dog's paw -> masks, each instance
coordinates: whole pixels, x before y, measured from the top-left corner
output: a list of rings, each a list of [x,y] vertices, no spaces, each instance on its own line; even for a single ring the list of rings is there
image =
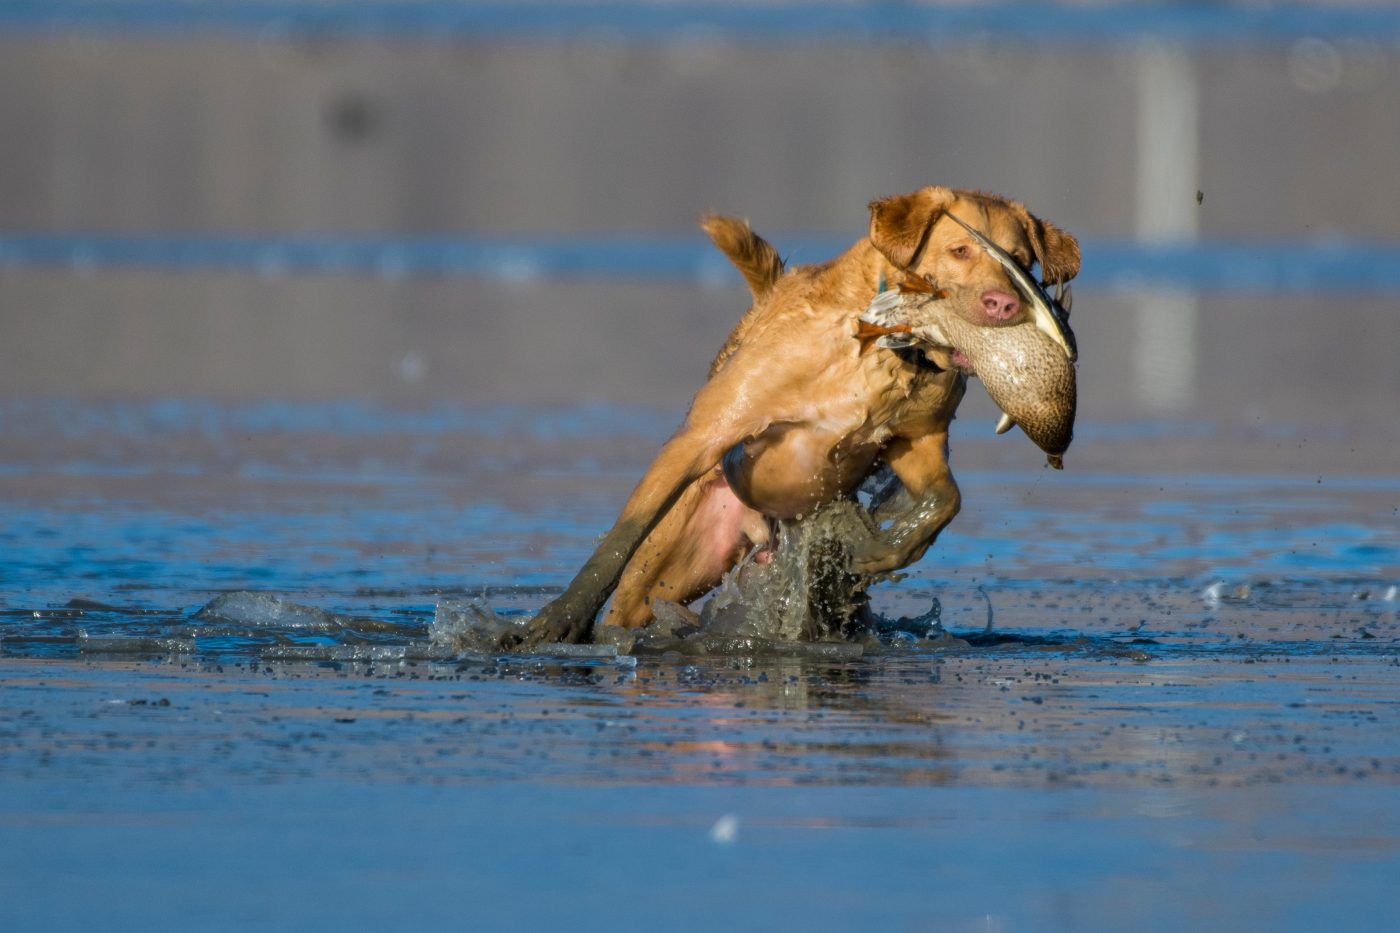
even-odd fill
[[[523,631],[511,630],[503,633],[498,643],[502,649],[512,651],[528,651],[541,645],[561,642],[576,643],[587,641],[592,631],[591,618],[581,621],[577,613],[570,611],[570,607],[561,599],[546,605],[530,622]]]
[[[860,540],[851,542],[851,570],[856,573],[870,575],[880,574],[899,569],[903,566],[904,549],[887,540],[886,536],[877,530],[871,530]]]
[[[853,549],[851,557],[851,568],[854,573],[872,575],[891,572],[906,566],[901,550],[890,546],[878,539],[873,539]]]

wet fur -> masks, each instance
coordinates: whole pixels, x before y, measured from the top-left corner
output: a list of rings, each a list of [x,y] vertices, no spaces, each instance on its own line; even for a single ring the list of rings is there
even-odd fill
[[[1025,265],[1038,262],[1047,281],[1066,281],[1079,271],[1079,249],[1074,237],[1033,216],[1019,203],[980,192],[931,187],[871,202],[869,235],[828,263],[787,270],[777,252],[742,220],[711,215],[701,225],[744,277],[754,301],[722,347],[680,430],[667,441],[595,551],[563,594],[539,612],[521,643],[587,639],[609,595],[614,596],[605,621],[630,628],[647,623],[653,598],[685,603],[703,594],[747,550],[767,544],[771,518],[787,518],[852,493],[863,478],[883,463],[891,468],[909,492],[908,508],[871,539],[853,543],[853,569],[865,574],[897,570],[919,559],[960,508],[960,496],[947,463],[947,429],[965,389],[965,377],[945,366],[924,366],[892,352],[862,353],[857,336],[859,315],[884,282],[896,282],[906,275],[963,289],[1012,289],[1003,269],[980,250],[956,250],[967,234],[942,215],[955,209]]]

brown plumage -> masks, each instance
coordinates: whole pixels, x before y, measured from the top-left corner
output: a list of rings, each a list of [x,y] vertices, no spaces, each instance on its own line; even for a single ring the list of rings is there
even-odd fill
[[[1075,365],[1052,339],[1030,321],[1004,326],[987,326],[976,310],[976,291],[960,290],[952,294],[913,277],[905,279],[897,293],[878,296],[861,320],[863,346],[884,334],[907,334],[921,342],[960,351],[998,406],[1045,452],[1052,468],[1063,468],[1062,456],[1072,441],[1077,395]]]

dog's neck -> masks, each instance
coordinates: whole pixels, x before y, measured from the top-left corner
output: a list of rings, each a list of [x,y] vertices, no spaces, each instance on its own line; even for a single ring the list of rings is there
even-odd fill
[[[866,303],[878,293],[897,286],[907,272],[890,262],[868,239],[863,239],[855,244],[847,254],[862,272],[857,280],[860,293],[859,300]]]
[[[858,261],[863,272],[859,280],[859,294],[855,297],[859,303],[858,314],[876,294],[896,287],[910,271],[892,264],[868,239],[856,244],[850,252]],[[940,373],[945,371],[916,347],[890,350],[903,361],[921,372]]]

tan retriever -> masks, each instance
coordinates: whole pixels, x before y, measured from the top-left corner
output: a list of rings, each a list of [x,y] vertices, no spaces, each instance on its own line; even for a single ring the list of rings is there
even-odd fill
[[[1077,274],[1081,258],[1075,237],[1031,215],[1021,203],[974,191],[929,187],[871,202],[869,236],[827,263],[785,271],[777,253],[742,221],[711,216],[702,224],[719,248],[741,269],[754,296],[753,306],[730,335],[680,429],[664,446],[629,498],[616,522],[563,594],[542,609],[524,634],[507,640],[527,647],[548,641],[590,639],[596,615],[615,591],[605,622],[633,629],[650,621],[653,598],[685,603],[707,592],[747,551],[768,543],[773,519],[794,519],[854,490],[882,462],[889,465],[912,496],[912,505],[888,527],[855,546],[854,569],[865,574],[897,570],[918,560],[960,508],[960,495],[947,463],[948,430],[968,378],[955,351],[943,349],[861,352],[857,319],[878,292],[911,274],[971,297],[989,324],[1006,324],[1027,313],[1005,271],[948,213],[977,228],[1029,270],[1037,262],[1046,283],[1066,282]]]

